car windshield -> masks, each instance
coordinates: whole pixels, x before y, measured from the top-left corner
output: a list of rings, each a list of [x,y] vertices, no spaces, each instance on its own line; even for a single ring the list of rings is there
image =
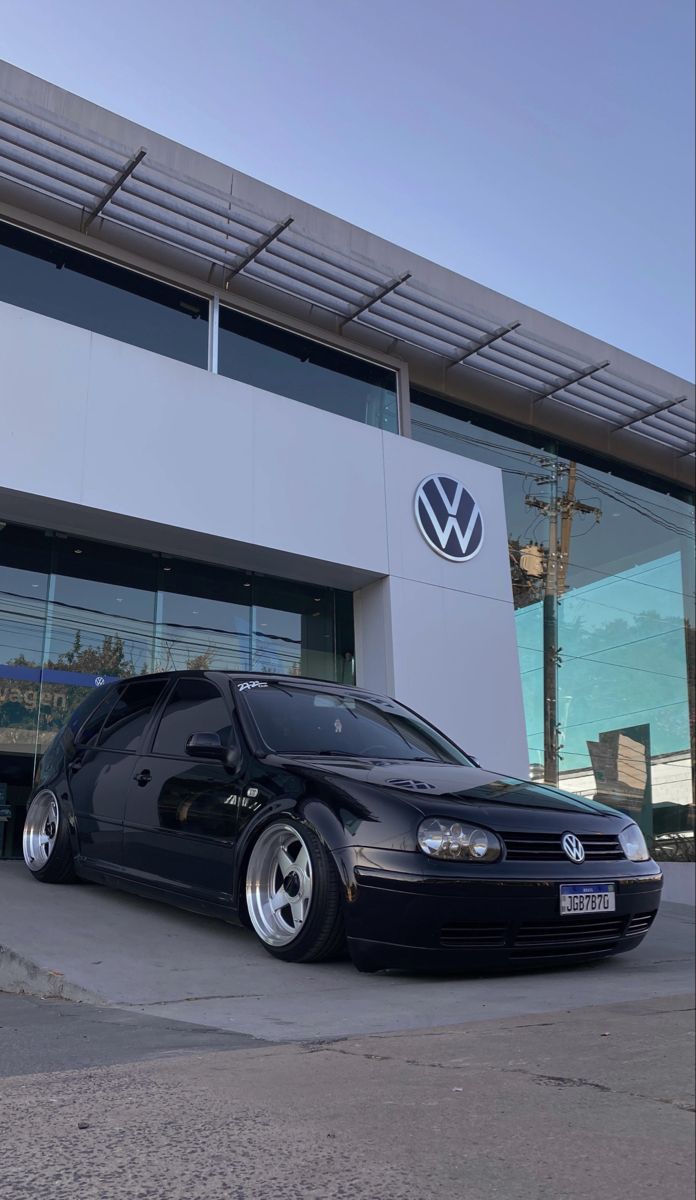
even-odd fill
[[[262,740],[271,751],[290,755],[356,757],[396,760],[441,762],[472,765],[466,755],[426,723],[393,700],[366,695],[337,693],[283,683],[250,680],[234,685],[237,693],[248,706]]]

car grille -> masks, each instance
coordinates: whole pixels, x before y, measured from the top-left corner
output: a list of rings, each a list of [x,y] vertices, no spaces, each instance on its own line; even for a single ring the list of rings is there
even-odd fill
[[[541,923],[529,922],[518,926],[501,923],[453,923],[442,927],[440,933],[440,945],[451,948],[482,948],[507,947],[512,958],[534,958],[570,955],[613,949],[622,937],[639,936],[648,931],[657,911],[636,914],[629,919],[624,916],[600,917],[576,917],[562,918]]]
[[[544,862],[569,861],[561,846],[562,833],[546,834],[510,832],[499,834],[505,842],[507,859],[513,861],[540,861]],[[621,860],[625,857],[617,836],[602,834],[581,834],[577,835],[584,848],[586,861],[604,861]]]
[[[483,947],[504,946],[506,942],[507,926],[503,924],[451,924],[441,928],[440,942],[443,946],[458,947],[471,947],[476,946]]]
[[[627,936],[634,936],[645,933],[651,926],[656,915],[656,911],[636,914],[630,920],[626,933]]]
[[[512,956],[516,958],[573,954],[588,950],[610,949],[618,942],[626,922],[625,917],[611,918],[577,919],[570,917],[542,924],[530,923],[521,925],[515,932],[512,948]]]

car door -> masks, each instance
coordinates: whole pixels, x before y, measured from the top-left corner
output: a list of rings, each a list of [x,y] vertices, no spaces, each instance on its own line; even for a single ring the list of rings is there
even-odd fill
[[[76,751],[68,768],[69,783],[77,822],[80,854],[88,864],[96,865],[123,866],[123,823],[125,802],[141,742],[154,707],[163,692],[167,682],[166,677],[130,681],[114,689],[93,712],[76,738]]]
[[[165,701],[147,754],[139,757],[127,795],[124,832],[124,863],[130,875],[155,886],[168,886],[203,900],[226,901],[232,892],[232,854],[237,828],[241,771],[231,771],[223,762],[190,755],[185,746],[194,733],[218,734],[224,747],[236,746],[237,738],[231,701],[212,680],[202,677],[181,676],[175,681]]]

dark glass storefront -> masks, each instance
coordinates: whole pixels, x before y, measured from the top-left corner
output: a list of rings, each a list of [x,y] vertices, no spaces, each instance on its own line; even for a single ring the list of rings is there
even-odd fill
[[[0,531],[0,809],[11,810],[0,823],[0,855],[17,853],[24,807],[38,757],[67,717],[90,690],[112,679],[164,669],[215,668],[281,672],[352,683],[354,673],[352,595],[335,590],[262,576],[7,524]]]
[[[692,500],[655,482],[654,487],[561,446],[433,397],[411,390],[413,438],[500,467],[503,477],[518,645],[532,775],[632,812],[650,838],[665,839],[680,853],[679,841],[694,843],[694,510]]]

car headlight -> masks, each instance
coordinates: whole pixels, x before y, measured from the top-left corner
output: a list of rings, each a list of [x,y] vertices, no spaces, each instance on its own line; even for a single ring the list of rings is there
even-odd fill
[[[644,837],[639,827],[635,824],[631,824],[619,833],[619,840],[625,855],[629,860],[638,862],[647,861],[651,857]]]
[[[441,818],[428,818],[421,823],[418,830],[418,843],[421,849],[426,855],[448,860],[490,862],[500,858],[502,846],[499,838],[493,833],[474,826]]]

